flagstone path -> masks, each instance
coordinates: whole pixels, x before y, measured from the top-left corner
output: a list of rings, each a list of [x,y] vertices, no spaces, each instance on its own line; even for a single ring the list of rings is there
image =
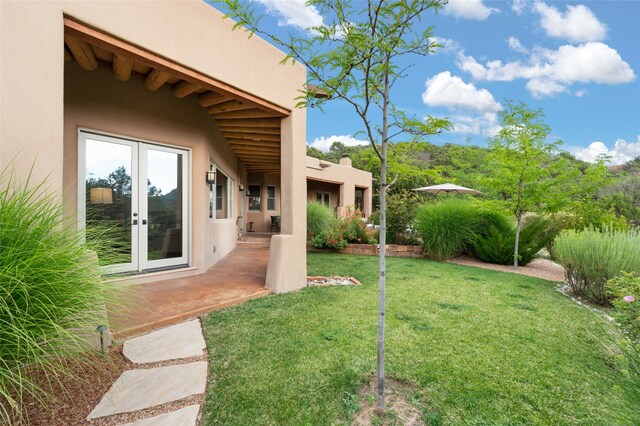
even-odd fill
[[[116,418],[134,418],[134,421],[116,423],[123,426],[196,426],[200,412],[200,404],[189,404],[183,407],[178,403],[195,395],[204,395],[207,378],[208,364],[205,354],[205,344],[199,319],[194,319],[124,341],[123,354],[140,368],[124,371],[89,415],[86,420],[104,419],[110,416]],[[169,413],[164,410],[158,415],[156,408],[169,403]]]

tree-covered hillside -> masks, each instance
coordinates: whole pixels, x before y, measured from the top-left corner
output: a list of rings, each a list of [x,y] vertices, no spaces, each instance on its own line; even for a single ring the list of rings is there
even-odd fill
[[[603,222],[614,222],[620,226],[624,222],[636,226],[640,224],[640,157],[620,166],[606,167],[604,160],[593,164],[576,159],[571,153],[561,151],[548,159],[544,166],[552,170],[552,177],[543,201],[537,208],[538,212],[563,212],[569,214],[569,226],[579,228],[592,224],[599,225]],[[390,144],[389,167],[391,207],[395,204],[406,204],[408,200],[425,201],[435,196],[427,194],[416,194],[410,189],[435,184],[449,182],[483,191],[486,195],[482,200],[500,205],[507,200],[507,195],[496,191],[491,184],[492,180],[500,179],[490,149],[473,145],[459,145],[447,144],[440,146],[427,142],[415,143],[402,143]],[[351,159],[354,167],[372,172],[374,179],[378,178],[380,163],[371,146],[346,146],[340,142],[334,142],[326,154],[312,147],[307,147],[307,155],[335,163],[347,154]],[[374,204],[377,204],[376,188],[374,184]]]

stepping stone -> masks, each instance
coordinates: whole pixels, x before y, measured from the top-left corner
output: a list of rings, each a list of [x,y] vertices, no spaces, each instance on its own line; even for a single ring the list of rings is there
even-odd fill
[[[121,425],[122,426],[195,426],[200,408],[200,405],[191,405],[175,411],[167,413]]]
[[[202,333],[201,325],[199,320],[195,319],[155,331],[142,336],[130,339],[124,342],[123,353],[128,359],[135,363],[150,363],[199,356],[204,354],[205,342]]]
[[[169,402],[179,400],[192,395],[204,393],[207,375],[207,361],[145,369],[130,370],[123,372],[86,419],[91,419],[149,408]]]

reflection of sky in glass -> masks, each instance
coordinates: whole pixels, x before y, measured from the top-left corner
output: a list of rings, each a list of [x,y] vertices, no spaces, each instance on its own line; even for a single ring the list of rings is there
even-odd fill
[[[86,168],[87,178],[105,179],[120,166],[124,166],[128,175],[131,176],[131,146],[93,140],[87,138],[86,143]],[[167,194],[177,188],[177,167],[178,155],[173,153],[158,151],[151,148],[147,151],[149,164],[148,171],[148,178],[151,184],[162,190],[162,194]]]
[[[165,195],[177,188],[177,166],[178,154],[150,149],[148,151],[148,178],[152,185],[162,190],[162,194]]]
[[[86,142],[86,168],[87,178],[92,177],[97,179],[101,178],[106,179],[110,173],[114,172],[119,166],[124,166],[128,175],[131,176],[131,147],[126,145],[122,145],[87,139]]]

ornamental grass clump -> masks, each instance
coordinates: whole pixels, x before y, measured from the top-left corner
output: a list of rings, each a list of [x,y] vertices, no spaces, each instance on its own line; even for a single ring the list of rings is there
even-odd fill
[[[424,248],[429,257],[438,260],[449,259],[468,251],[471,242],[476,235],[477,223],[476,208],[464,200],[451,199],[432,204],[426,204],[418,207],[416,215],[416,226]]]
[[[107,291],[99,272],[97,258],[88,244],[82,243],[77,231],[63,220],[61,203],[55,195],[47,195],[44,184],[33,185],[28,181],[18,184],[12,173],[4,172],[0,176],[0,424],[10,424],[21,419],[23,397],[30,395],[39,399],[45,396],[47,389],[38,388],[30,373],[36,371],[52,380],[64,373],[66,361],[72,358],[77,359],[88,351],[89,345],[81,336],[95,335],[96,326],[105,322],[105,303],[116,295]]]
[[[320,202],[309,202],[307,205],[307,241],[311,240],[322,231],[328,228],[333,223],[335,216],[331,208]]]
[[[589,228],[579,232],[572,230],[565,230],[556,239],[554,245],[554,254],[558,263],[564,267],[568,283],[575,294],[595,303],[602,305],[608,305],[611,297],[606,288],[607,281],[618,276],[623,272],[640,273],[640,235],[638,230],[617,231],[608,226],[601,229]]]

